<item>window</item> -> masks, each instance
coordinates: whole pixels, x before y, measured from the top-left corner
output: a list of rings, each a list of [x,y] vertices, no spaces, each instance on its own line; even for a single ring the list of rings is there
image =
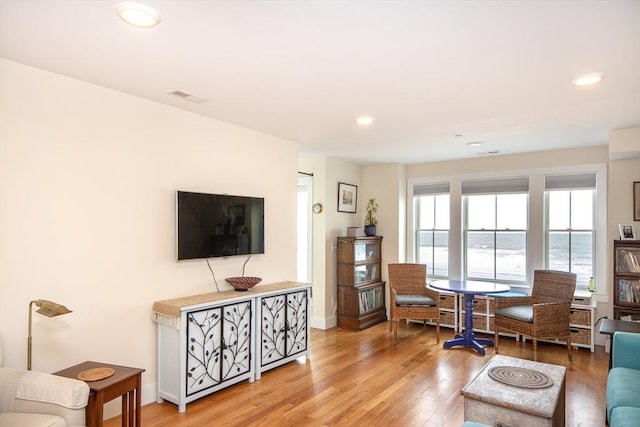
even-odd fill
[[[595,225],[594,214],[596,207],[595,174],[584,174],[580,175],[571,175],[549,176],[545,177],[545,235],[546,255],[545,264],[547,268],[557,270],[573,272],[577,275],[577,287],[587,289],[590,277],[594,277],[594,253]]]
[[[414,187],[414,200],[416,224],[416,249],[416,263],[427,264],[427,275],[431,277],[449,277],[449,264],[448,260],[449,252],[449,214],[450,208],[448,184],[432,184],[428,185],[421,185]]]
[[[499,179],[498,180],[463,182],[464,221],[464,275],[465,279],[494,280],[503,282],[526,283],[527,263],[528,208],[528,178]]]

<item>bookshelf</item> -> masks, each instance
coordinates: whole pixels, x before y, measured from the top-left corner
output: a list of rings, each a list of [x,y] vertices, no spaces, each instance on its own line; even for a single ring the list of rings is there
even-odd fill
[[[614,292],[614,318],[621,320],[640,322],[640,240],[614,240],[614,276],[613,280]]]
[[[371,237],[345,237],[337,238],[337,277],[338,281],[337,294],[338,309],[337,316],[338,326],[354,330],[362,330],[387,319],[385,305],[385,283],[381,279],[381,236]]]

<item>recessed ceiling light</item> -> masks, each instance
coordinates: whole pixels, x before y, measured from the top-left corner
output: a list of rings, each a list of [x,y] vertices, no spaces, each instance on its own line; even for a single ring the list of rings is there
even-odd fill
[[[150,28],[156,26],[161,20],[160,15],[156,10],[144,4],[135,2],[125,1],[126,2],[121,2],[116,5],[116,11],[119,17],[128,24],[141,28]]]
[[[583,74],[578,76],[572,80],[572,83],[577,86],[586,86],[596,84],[603,80],[605,74],[601,73],[589,73],[587,74]]]
[[[374,120],[374,118],[369,116],[361,116],[357,118],[356,119],[356,123],[359,125],[363,126],[367,126],[372,124]]]
[[[484,144],[484,142],[480,141],[473,141],[475,142],[470,142],[466,144],[467,146],[472,147],[476,147],[480,146]]]

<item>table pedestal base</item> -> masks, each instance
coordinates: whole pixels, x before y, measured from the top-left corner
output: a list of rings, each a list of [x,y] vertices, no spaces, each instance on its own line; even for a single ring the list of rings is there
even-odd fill
[[[493,347],[494,345],[493,341],[489,339],[480,338],[476,338],[473,333],[469,334],[468,335],[465,329],[465,333],[463,336],[459,336],[454,339],[446,341],[443,345],[443,348],[448,349],[455,346],[460,346],[471,347],[475,349],[480,355],[485,356],[485,350],[483,346]]]
[[[463,335],[458,335],[452,340],[448,340],[443,344],[443,348],[448,349],[455,346],[462,346],[474,348],[480,355],[485,356],[485,350],[483,346],[493,347],[494,343],[492,340],[483,338],[476,338],[473,331],[473,310],[474,294],[469,293],[465,293],[465,330]]]

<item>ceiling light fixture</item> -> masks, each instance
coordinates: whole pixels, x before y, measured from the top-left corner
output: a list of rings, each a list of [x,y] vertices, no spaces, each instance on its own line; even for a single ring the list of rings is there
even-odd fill
[[[116,5],[116,12],[121,19],[130,25],[141,28],[150,28],[156,26],[161,20],[160,15],[156,10],[144,4],[135,2],[125,1],[126,2],[121,2]]]
[[[475,142],[470,142],[466,144],[467,146],[472,147],[476,147],[480,146],[484,144],[484,142],[480,141],[473,141]]]
[[[596,84],[600,82],[604,79],[604,73],[589,73],[587,74],[583,74],[576,77],[572,82],[575,86],[586,86]]]
[[[363,126],[367,126],[372,124],[374,120],[373,117],[367,116],[361,116],[357,118],[356,119],[356,123],[359,125]]]

